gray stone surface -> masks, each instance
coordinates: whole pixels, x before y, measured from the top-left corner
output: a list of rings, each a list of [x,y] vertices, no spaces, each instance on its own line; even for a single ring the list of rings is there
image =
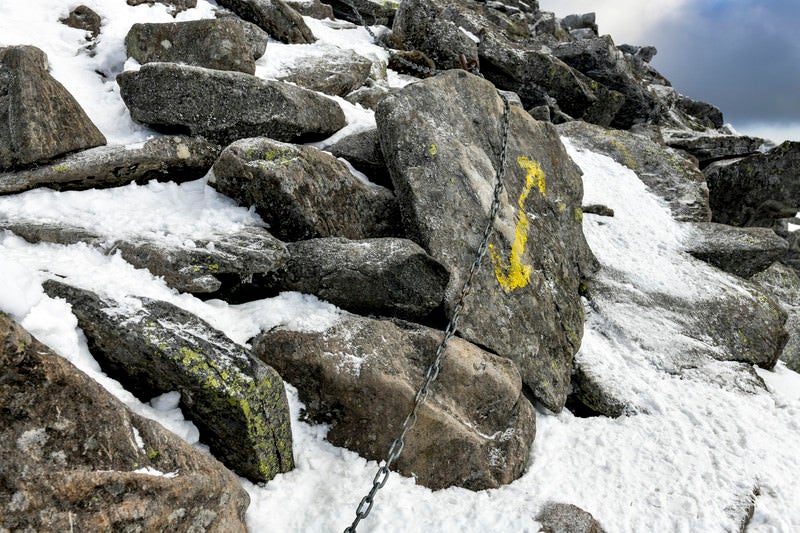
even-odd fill
[[[355,5],[365,22],[370,25],[382,25],[390,27],[392,26],[396,10],[403,3],[395,0],[388,0],[380,2],[376,2],[369,0],[329,0],[324,2],[332,6],[335,18],[342,19],[360,25],[361,23],[355,15],[348,2]]]
[[[353,167],[362,172],[373,182],[389,188],[393,187],[380,145],[377,128],[366,130],[344,137],[334,144],[325,147],[324,150],[329,152],[335,156],[346,159]]]
[[[136,6],[146,4],[151,6],[157,3],[168,6],[173,17],[179,13],[188,9],[195,8],[197,4],[197,0],[127,0],[127,4],[131,6]]]
[[[319,0],[285,0],[287,4],[301,15],[304,16],[308,16],[319,19],[334,19],[333,7],[328,3],[324,3]]]
[[[197,317],[166,302],[142,298],[134,305],[100,297],[91,292],[48,279],[43,286],[48,296],[64,298],[71,306],[80,327],[87,336],[90,349],[104,371],[141,398],[149,398],[168,391],[180,391],[182,412],[200,428],[201,441],[208,445],[213,455],[238,474],[255,481],[268,481],[276,475],[293,469],[292,442],[288,405],[282,380],[275,370],[255,359],[241,347]]]
[[[796,372],[800,372],[800,277],[795,269],[780,263],[775,263],[767,269],[753,276],[752,280],[768,294],[772,296],[783,308],[789,314],[785,327],[789,334],[789,338],[780,357],[787,367]]]
[[[309,419],[330,424],[326,439],[335,445],[348,448],[371,460],[381,460],[397,435],[443,333],[406,322],[382,321],[346,315],[339,323],[318,334],[278,330],[262,334],[253,341],[254,353],[273,366],[297,388]],[[535,433],[535,411],[523,394],[519,373],[511,362],[484,351],[455,337],[448,345],[438,378],[431,388],[428,399],[419,410],[414,430],[407,435],[402,453],[392,467],[407,476],[414,475],[417,483],[434,490],[454,486],[475,490],[494,488],[511,482],[523,474]]]
[[[695,257],[733,274],[746,278],[764,270],[774,262],[784,257],[788,248],[788,243],[769,228],[740,228],[709,222],[691,224],[692,234],[688,239],[686,251]]]
[[[101,19],[99,15],[86,5],[79,5],[70,11],[69,15],[65,18],[59,20],[68,26],[88,32],[87,40],[92,40],[96,39],[100,32],[101,26]]]
[[[254,23],[274,38],[285,43],[302,44],[314,43],[316,39],[299,14],[282,0],[219,0],[218,4],[232,11],[244,20]]]
[[[324,47],[325,54],[317,56],[309,56],[287,68],[287,73],[279,78],[283,81],[292,82],[304,88],[336,96],[345,96],[363,85],[369,76],[372,68],[372,61],[350,50],[344,50],[333,45]]]
[[[536,517],[536,520],[542,524],[539,533],[604,533],[604,530],[591,514],[574,505],[568,504],[550,502],[546,504]]]
[[[672,148],[684,150],[697,158],[701,169],[718,160],[737,158],[756,154],[761,146],[767,141],[763,139],[740,135],[714,134],[703,134],[698,132],[683,130],[671,130],[667,129],[663,131],[665,143]]]

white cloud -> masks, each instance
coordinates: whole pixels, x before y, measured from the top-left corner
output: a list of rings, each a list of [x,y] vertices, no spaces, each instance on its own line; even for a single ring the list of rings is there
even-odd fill
[[[800,142],[800,122],[788,123],[762,122],[751,122],[749,123],[735,124],[734,127],[738,133],[762,138],[773,141],[774,143],[779,144],[786,140],[796,141]]]

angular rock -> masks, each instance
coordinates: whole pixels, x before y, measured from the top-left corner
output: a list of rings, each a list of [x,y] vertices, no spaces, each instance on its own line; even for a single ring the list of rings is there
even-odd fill
[[[761,153],[724,164],[719,163],[713,164],[705,169],[710,195],[710,202],[714,222],[739,226],[759,226],[770,227],[774,219],[790,217],[800,210],[800,142],[787,141],[766,153]]]
[[[70,11],[69,16],[59,21],[70,27],[83,30],[89,33],[86,40],[92,40],[96,39],[100,32],[101,22],[100,16],[90,8],[84,5],[80,5]]]
[[[788,243],[769,228],[739,228],[710,222],[690,224],[693,232],[687,241],[687,252],[699,259],[707,262],[725,271],[747,279],[757,273],[762,271],[784,256],[788,248]]]
[[[13,172],[0,172],[0,194],[16,193],[43,186],[58,190],[77,190],[115,187],[134,182],[142,184],[152,180],[183,182],[201,178],[210,169],[221,150],[220,146],[202,139],[182,136],[166,136],[151,139],[145,142],[124,146],[110,146],[98,147],[72,154],[32,169]]]
[[[298,13],[282,0],[219,0],[219,5],[232,11],[241,18],[258,26],[267,32],[270,36],[285,43],[302,44],[309,44],[315,42],[316,38]]]
[[[215,15],[219,19],[232,21],[240,25],[244,33],[246,43],[251,50],[253,59],[258,59],[263,56],[266,50],[269,39],[269,34],[255,24],[247,21],[243,20],[234,14],[230,13],[217,12]]]
[[[329,152],[335,156],[346,159],[353,167],[362,172],[373,182],[388,188],[393,188],[380,145],[377,128],[366,130],[344,137],[334,144],[324,147],[325,151]]]
[[[356,104],[360,105],[365,108],[374,110],[381,99],[391,91],[377,85],[372,87],[362,87],[345,96],[345,100],[355,105]]]
[[[668,146],[686,151],[697,158],[701,169],[718,160],[742,157],[756,154],[761,146],[765,144],[765,140],[753,137],[738,135],[704,134],[685,130],[664,130],[664,140]]]
[[[141,64],[153,62],[173,62],[214,69],[243,72],[249,74],[255,74],[255,63],[252,50],[245,37],[243,27],[229,18],[186,21],[171,23],[137,23],[132,26],[125,39],[128,56],[133,58]]]
[[[657,49],[653,46],[638,46],[626,44],[622,44],[617,47],[623,53],[639,59],[648,64],[656,54],[657,56]]]
[[[64,298],[69,303],[89,341],[89,348],[105,372],[121,382],[127,389],[145,399],[169,391],[180,391],[182,411],[200,428],[201,439],[218,459],[234,471],[255,481],[268,481],[278,474],[293,469],[292,444],[288,406],[282,380],[272,368],[251,357],[244,349],[194,315],[163,301],[131,297],[123,302],[102,298],[90,292],[48,279],[43,285],[45,292],[52,297]]]
[[[334,14],[332,6],[327,3],[323,3],[319,0],[284,0],[288,5],[302,16],[307,16],[318,19],[334,19]]]
[[[459,333],[466,339],[518,363],[523,382],[532,389],[535,397],[555,412],[562,408],[566,397],[574,352],[580,347],[584,313],[578,292],[581,276],[592,271],[595,262],[582,235],[579,213],[582,194],[579,170],[571,163],[552,125],[534,120],[519,107],[511,107],[506,164],[505,189],[488,256],[491,261],[473,280],[473,290],[460,321]],[[500,151],[503,104],[492,84],[463,71],[451,71],[406,87],[380,102],[376,116],[381,144],[400,203],[407,234],[450,270],[451,276],[444,301],[448,315],[454,308],[488,220]]]
[[[365,183],[352,174],[344,163],[330,155],[311,147],[283,143],[266,138],[252,138],[238,141],[227,147],[214,165],[211,186],[245,206],[254,206],[259,215],[268,223],[272,233],[283,241],[293,241],[319,237],[337,236],[352,239],[393,236],[399,231],[399,219],[396,200],[392,192],[382,187]]]
[[[396,10],[404,3],[393,0],[378,2],[368,0],[327,0],[326,3],[332,6],[334,15],[338,19],[345,20],[361,26],[362,23],[355,14],[349,3],[355,5],[364,22],[369,25],[380,25],[392,27]]]
[[[174,17],[179,13],[189,9],[195,8],[197,5],[197,0],[127,0],[127,4],[131,6],[136,6],[146,4],[151,6],[157,3],[168,6],[173,17]]]
[[[389,446],[397,436],[443,333],[410,323],[385,321],[349,316],[320,334],[277,330],[262,334],[253,341],[254,353],[277,368],[298,390],[309,419],[330,424],[327,439],[335,445],[345,447],[373,460],[384,459]],[[417,482],[434,490],[454,486],[475,490],[498,487],[519,477],[524,470],[535,433],[535,411],[523,393],[519,375],[512,362],[488,353],[458,338],[453,338],[447,347],[438,378],[431,387],[427,400],[418,411],[416,425],[407,435],[402,453],[392,467],[407,476],[414,475]]]
[[[561,26],[567,30],[582,29],[590,29],[597,33],[598,31],[598,27],[596,23],[596,15],[593,11],[589,13],[579,14],[572,14],[568,15],[561,20]]]
[[[676,150],[665,147],[643,136],[620,130],[610,130],[592,124],[576,121],[557,126],[558,132],[579,147],[603,154],[634,171],[640,179],[663,199],[669,203],[673,215],[677,220],[704,222],[711,218],[708,196],[708,190],[703,173],[699,171],[695,163]]]
[[[245,532],[244,517],[250,499],[234,475],[209,455],[193,448],[155,422],[136,415],[94,381],[0,313],[0,367],[3,376],[0,395],[0,529],[7,531],[97,531],[101,530],[184,531],[195,530]]]
[[[442,303],[449,274],[443,266],[426,254],[424,250],[412,242],[404,239],[390,238],[353,241],[339,238],[308,239],[288,245],[290,257],[277,282],[280,289],[312,294],[337,306],[358,314],[391,316],[418,321],[423,320]]]
[[[336,96],[344,96],[364,85],[371,72],[372,61],[352,51],[342,49],[332,45],[319,47],[320,55],[305,57],[303,61],[287,67],[287,73],[278,79],[294,83],[304,88]]]
[[[689,115],[699,119],[701,124],[709,128],[719,128],[723,127],[724,121],[722,112],[716,106],[681,95],[677,103],[677,108]]]
[[[800,277],[796,271],[790,267],[779,263],[775,263],[767,269],[753,276],[752,280],[768,294],[775,299],[788,314],[787,322],[785,327],[789,334],[789,338],[780,358],[788,368],[796,372],[800,372]]]
[[[345,117],[340,107],[333,101],[315,93],[283,82],[263,80],[243,73],[218,71],[204,68],[166,63],[148,63],[136,72],[124,72],[117,77],[122,97],[135,120],[161,130],[182,131],[202,136],[225,145],[237,139],[262,135],[285,141],[301,140],[308,141],[323,139],[345,126]]]
[[[48,71],[47,57],[44,52],[33,46],[0,47],[0,170],[19,168],[43,162],[68,153],[106,144],[106,139],[88,117],[75,99],[58,81],[51,77]]]
[[[539,533],[604,533],[604,530],[591,514],[574,505],[568,504],[550,502],[546,504],[536,517],[536,520],[542,524]]]

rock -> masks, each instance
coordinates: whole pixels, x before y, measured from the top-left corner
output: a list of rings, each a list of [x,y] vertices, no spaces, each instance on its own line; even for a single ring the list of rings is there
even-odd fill
[[[334,19],[333,7],[327,3],[323,3],[319,0],[285,0],[286,4],[288,5],[302,16],[307,16],[318,19]]]
[[[511,107],[504,194],[489,255],[491,262],[473,279],[473,290],[460,321],[459,333],[466,339],[518,363],[523,382],[531,388],[536,398],[556,412],[562,408],[567,393],[572,357],[582,338],[583,311],[578,292],[581,275],[592,270],[595,262],[582,235],[579,214],[582,191],[578,171],[567,156],[552,125],[534,120],[519,107]],[[487,223],[500,153],[503,105],[492,84],[463,71],[452,71],[408,86],[380,102],[376,117],[381,144],[399,199],[407,234],[450,271],[451,277],[444,301],[448,314],[453,310]]]
[[[561,135],[568,138],[578,147],[605,155],[634,171],[640,179],[670,205],[673,217],[681,221],[708,221],[711,217],[708,196],[708,190],[703,173],[699,171],[695,163],[676,150],[658,144],[647,137],[620,130],[611,130],[583,122],[576,121],[560,125],[556,128]]]
[[[47,55],[39,49],[32,46],[0,47],[0,123],[0,170],[19,168],[45,162],[61,155],[106,144],[106,139],[86,115],[78,103],[66,89],[48,73]]]
[[[657,56],[657,49],[653,46],[636,46],[627,44],[623,44],[616,47],[622,52],[638,59],[648,64],[656,54]]]
[[[332,6],[335,18],[348,21],[358,25],[362,25],[361,21],[355,13],[349,3],[355,5],[364,22],[372,26],[377,25],[392,27],[396,11],[402,2],[391,0],[376,2],[369,0],[327,0],[326,3]]]
[[[16,193],[43,186],[59,190],[77,190],[114,187],[134,182],[142,184],[152,180],[183,182],[201,178],[210,169],[221,150],[220,146],[200,138],[178,136],[155,137],[145,142],[124,146],[110,146],[98,147],[72,154],[35,168],[13,172],[0,172],[0,194]]]
[[[269,34],[255,24],[247,21],[243,20],[234,14],[230,13],[217,12],[215,14],[218,19],[232,21],[241,26],[244,33],[246,43],[251,50],[253,59],[258,59],[263,56],[266,50],[269,39]]]
[[[117,531],[247,531],[244,520],[249,498],[235,476],[209,455],[190,446],[155,422],[133,413],[92,379],[53,352],[0,312],[0,368],[4,369],[0,392],[0,437],[0,529],[7,531]]]
[[[385,321],[349,316],[322,333],[310,333],[274,330],[253,339],[254,353],[277,368],[286,379],[297,387],[309,419],[330,424],[326,439],[335,445],[348,448],[371,460],[383,460],[390,444],[397,436],[443,333],[410,323]],[[535,433],[534,409],[522,393],[519,374],[510,361],[493,355],[454,337],[447,347],[436,382],[431,386],[428,398],[419,410],[415,427],[406,437],[403,452],[391,466],[406,476],[414,475],[417,483],[435,490],[456,485],[475,491],[511,483],[523,473]]]
[[[695,100],[685,96],[681,95],[677,102],[677,107],[684,112],[700,120],[701,124],[709,128],[720,128],[724,125],[723,113],[715,106],[705,102]]]
[[[372,66],[372,61],[352,51],[342,49],[332,45],[317,47],[318,55],[304,57],[304,61],[286,67],[287,74],[280,77],[282,81],[292,82],[304,88],[336,96],[344,96],[364,85],[370,74]]]
[[[262,135],[285,141],[299,140],[304,141],[321,140],[345,126],[345,117],[340,107],[333,101],[315,93],[286,83],[264,80],[243,73],[227,72],[168,63],[151,63],[142,66],[138,72],[124,72],[117,77],[122,97],[135,120],[160,130],[183,131],[202,136],[225,145],[237,139]]]
[[[568,15],[561,20],[562,27],[567,30],[582,29],[591,29],[595,34],[599,31],[596,22],[596,15],[593,11],[589,13],[581,14],[574,14]]]
[[[170,10],[173,17],[174,17],[179,13],[189,9],[195,8],[197,5],[197,0],[127,0],[127,4],[131,6],[136,6],[146,4],[151,6],[157,3],[165,5],[171,8]]]
[[[768,294],[775,299],[788,314],[786,329],[789,333],[789,338],[780,358],[788,368],[796,372],[800,372],[800,278],[795,270],[788,266],[779,263],[775,263],[767,269],[753,276],[752,280]]]
[[[705,169],[710,195],[710,202],[714,222],[739,226],[771,226],[774,219],[789,217],[800,211],[800,180],[797,179],[800,174],[800,142],[787,141],[766,153],[761,153],[723,164],[715,163]]]
[[[377,128],[366,130],[344,137],[334,144],[325,147],[325,150],[337,157],[345,158],[353,167],[362,172],[373,182],[389,188],[393,187],[381,149],[377,132]]]
[[[613,217],[614,215],[614,210],[605,205],[597,204],[591,204],[582,206],[582,210],[583,214],[595,214],[600,216]]]
[[[746,533],[755,512],[757,497],[761,494],[758,480],[756,479],[750,489],[742,492],[740,487],[737,492],[735,501],[724,509],[725,512],[737,528],[729,530],[736,533]]]
[[[416,50],[410,51],[399,51],[392,54],[389,59],[388,67],[396,72],[421,78],[431,77],[431,74],[425,73],[425,69],[435,70],[436,64],[424,53]]]
[[[163,301],[131,297],[124,302],[99,297],[91,292],[50,280],[43,284],[45,292],[52,297],[64,298],[71,306],[81,328],[88,338],[89,348],[105,372],[122,383],[125,388],[144,399],[169,391],[180,391],[182,411],[200,428],[201,439],[218,459],[235,472],[255,481],[268,481],[278,474],[293,469],[292,444],[288,406],[282,380],[273,369],[250,356],[244,349],[192,314]]]
[[[31,243],[35,244],[43,242],[66,245],[70,245],[82,242],[93,245],[101,245],[103,238],[87,229],[76,226],[66,226],[59,224],[16,221],[18,220],[2,220],[0,224],[0,230],[9,231]]]
[[[125,40],[128,55],[141,64],[153,62],[173,62],[214,69],[244,72],[250,74],[255,74],[255,63],[252,50],[246,39],[241,25],[228,18],[187,21],[161,24],[157,23],[134,24],[129,31]]]
[[[390,236],[398,232],[397,202],[391,191],[376,185],[368,185],[352,175],[346,165],[331,155],[311,147],[282,143],[266,138],[252,138],[235,142],[225,149],[213,167],[214,177],[210,185],[245,206],[255,206],[256,211],[269,225],[271,232],[283,241],[292,241],[321,237],[337,236],[352,239]]]
[[[101,19],[99,15],[90,8],[84,5],[80,5],[70,11],[69,16],[59,21],[70,27],[83,30],[88,32],[87,40],[92,40],[96,39],[100,32],[101,24]]]
[[[277,284],[280,289],[312,294],[337,306],[358,314],[391,316],[418,321],[424,320],[441,304],[449,277],[447,270],[417,245],[405,239],[389,238],[353,241],[333,238],[311,239],[289,244],[290,259],[278,278]]]
[[[568,504],[550,502],[546,504],[536,517],[536,520],[542,524],[539,533],[604,533],[604,530],[591,514],[574,505]]]
[[[766,141],[760,138],[738,135],[704,134],[692,131],[667,129],[663,131],[666,144],[673,148],[684,150],[697,158],[701,169],[718,160],[737,158],[752,155],[758,153],[759,149]]]
[[[693,232],[687,243],[687,252],[699,259],[707,262],[723,270],[744,278],[748,278],[770,266],[773,262],[782,258],[788,249],[788,243],[769,228],[738,228],[710,222],[691,224]]]
[[[298,13],[282,0],[219,0],[219,5],[230,10],[243,19],[257,25],[274,38],[285,43],[302,44],[309,44],[315,42],[316,38]]]
[[[387,95],[390,91],[383,87],[377,85],[372,87],[362,87],[345,96],[345,100],[355,105],[356,104],[360,105],[365,108],[374,110],[382,98]]]

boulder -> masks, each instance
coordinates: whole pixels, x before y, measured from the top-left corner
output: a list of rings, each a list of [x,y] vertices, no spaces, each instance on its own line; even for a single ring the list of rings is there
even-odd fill
[[[157,3],[168,6],[173,17],[174,17],[179,13],[188,9],[196,8],[197,4],[197,0],[127,0],[127,4],[131,6],[136,6],[144,4],[151,6]]]
[[[591,514],[574,505],[568,504],[548,502],[536,516],[536,520],[542,524],[539,533],[604,533],[604,530]]]
[[[579,170],[571,163],[552,125],[532,119],[523,109],[510,107],[505,188],[488,255],[491,262],[473,279],[473,289],[460,321],[459,334],[466,339],[518,363],[523,380],[537,399],[553,411],[561,410],[566,397],[573,354],[582,342],[583,310],[578,293],[581,277],[591,271],[595,263],[581,232],[580,211],[582,192]],[[451,71],[409,86],[383,99],[375,115],[381,144],[400,203],[405,229],[410,237],[450,270],[451,277],[444,300],[448,315],[454,309],[488,221],[501,150],[503,116],[503,103],[492,84],[464,71]]]
[[[636,58],[648,64],[656,54],[657,56],[657,49],[653,46],[638,46],[627,44],[620,44],[617,48],[625,54]]]
[[[0,312],[0,366],[3,376],[0,399],[0,529],[7,531],[93,531],[108,530],[131,531],[246,531],[244,516],[250,499],[234,474],[207,454],[190,446],[155,422],[133,413],[96,382],[37,340]]]
[[[218,459],[235,472],[254,481],[268,481],[276,475],[293,469],[292,442],[287,399],[281,378],[273,369],[250,356],[244,349],[194,315],[166,302],[144,298],[129,297],[123,302],[100,297],[88,291],[48,279],[43,285],[45,292],[52,297],[64,298],[71,306],[80,327],[88,338],[89,348],[105,372],[122,383],[126,388],[141,398],[148,398],[170,391],[180,391],[182,411],[199,427],[201,439]]]
[[[756,154],[761,146],[765,144],[765,140],[753,137],[739,135],[717,134],[705,134],[693,131],[664,129],[663,133],[665,142],[668,146],[685,151],[697,158],[701,169],[718,160],[738,158]]]
[[[722,128],[724,123],[723,114],[717,107],[711,104],[680,95],[677,104],[677,108],[689,115],[698,119],[701,125],[710,128]]]
[[[561,25],[565,30],[586,29],[591,29],[596,35],[598,31],[598,27],[596,23],[596,15],[593,11],[588,13],[580,14],[571,14],[561,19]]]
[[[394,0],[387,0],[379,2],[368,0],[327,0],[326,3],[332,6],[334,16],[338,19],[346,20],[355,24],[362,25],[362,21],[358,18],[350,4],[354,5],[357,9],[364,23],[368,24],[372,26],[377,25],[392,27],[396,11],[398,6],[402,6],[402,2]]]
[[[297,388],[309,419],[330,425],[326,439],[335,445],[348,448],[371,460],[382,460],[393,440],[400,435],[402,422],[408,414],[419,386],[444,333],[413,324],[348,316],[324,332],[314,333],[274,330],[253,339],[253,352],[274,367]],[[523,394],[519,374],[512,363],[454,337],[447,346],[437,379],[430,388],[427,400],[418,411],[414,429],[406,435],[404,450],[392,467],[407,476],[413,475],[418,483],[434,490],[456,486],[478,491],[512,482],[523,473],[535,433],[535,411]]]
[[[298,62],[287,67],[284,75],[280,76],[280,80],[294,83],[304,88],[336,96],[345,96],[363,85],[369,76],[372,68],[372,61],[350,50],[344,50],[332,45],[317,47],[318,54],[305,57],[302,62]]]
[[[729,162],[712,164],[705,169],[710,195],[710,202],[714,222],[739,226],[759,226],[770,227],[775,219],[794,216],[800,209],[800,142],[787,141],[772,150]]]
[[[768,294],[775,299],[788,314],[786,328],[789,333],[789,338],[780,357],[787,367],[796,372],[800,372],[800,277],[795,269],[780,263],[775,263],[767,269],[753,276],[752,280]]]
[[[19,168],[41,163],[68,153],[106,144],[106,139],[88,117],[75,99],[62,85],[49,74],[46,54],[38,48],[31,46],[0,47],[0,170]]]
[[[681,221],[708,221],[712,216],[709,208],[708,191],[704,176],[695,163],[679,151],[663,146],[644,136],[625,131],[607,129],[583,122],[576,121],[560,125],[556,128],[561,135],[568,138],[575,146],[608,156],[634,171],[641,180],[669,204],[673,217]]]
[[[124,146],[106,146],[94,148],[69,155],[31,169],[0,173],[0,194],[17,193],[37,187],[47,187],[58,190],[77,190],[115,187],[134,182],[142,184],[152,180],[183,182],[202,178],[210,168],[221,150],[220,146],[197,137],[167,136],[150,139],[146,142]]]
[[[345,100],[355,105],[358,104],[365,108],[374,110],[381,99],[391,91],[381,86],[376,85],[372,87],[365,86],[358,89],[345,96]]]
[[[769,228],[739,228],[711,222],[691,224],[692,232],[687,241],[686,251],[698,259],[705,261],[727,272],[746,278],[764,270],[785,255],[788,248],[788,243]]]
[[[358,314],[392,316],[418,321],[423,320],[441,305],[449,276],[447,270],[417,245],[405,239],[389,238],[353,241],[332,237],[307,240],[288,244],[290,258],[278,277],[277,284],[280,289],[312,294],[337,306]]]
[[[335,143],[323,148],[335,156],[346,159],[353,167],[362,172],[373,182],[389,188],[393,187],[380,145],[376,128],[361,131],[344,137]]]
[[[219,0],[218,4],[232,11],[241,18],[257,25],[274,38],[285,43],[302,44],[314,43],[316,39],[299,14],[282,0]]]
[[[376,185],[369,185],[353,175],[342,161],[315,148],[278,142],[264,137],[239,140],[227,147],[214,165],[211,186],[245,206],[254,206],[257,212],[269,225],[271,232],[283,241],[292,241],[321,237],[337,236],[352,239],[392,236],[397,234],[399,224],[396,199],[391,191]]]
[[[148,63],[135,72],[124,72],[117,77],[123,99],[130,110],[133,119],[160,130],[189,132],[226,145],[237,139],[262,135],[285,141],[301,140],[306,141],[319,140],[327,137],[345,126],[345,116],[337,103],[314,92],[282,82],[263,80],[243,73],[222,71],[168,63]]]
[[[244,72],[250,74],[255,74],[255,63],[252,49],[245,37],[243,26],[228,18],[186,21],[171,23],[137,23],[132,26],[125,39],[127,54],[141,64],[153,62],[174,62],[214,69]]]
[[[288,5],[302,16],[307,16],[318,19],[334,19],[334,14],[332,6],[327,3],[323,3],[319,0],[284,0]]]
[[[269,38],[269,34],[255,24],[247,21],[243,20],[234,14],[230,13],[216,12],[215,14],[218,19],[232,21],[241,26],[244,33],[246,43],[250,49],[253,59],[258,59],[265,54]]]
[[[84,5],[80,5],[70,11],[69,15],[65,18],[60,19],[60,22],[70,27],[86,31],[88,33],[87,40],[92,40],[96,39],[100,32],[101,24],[101,19],[99,15],[90,8]]]

